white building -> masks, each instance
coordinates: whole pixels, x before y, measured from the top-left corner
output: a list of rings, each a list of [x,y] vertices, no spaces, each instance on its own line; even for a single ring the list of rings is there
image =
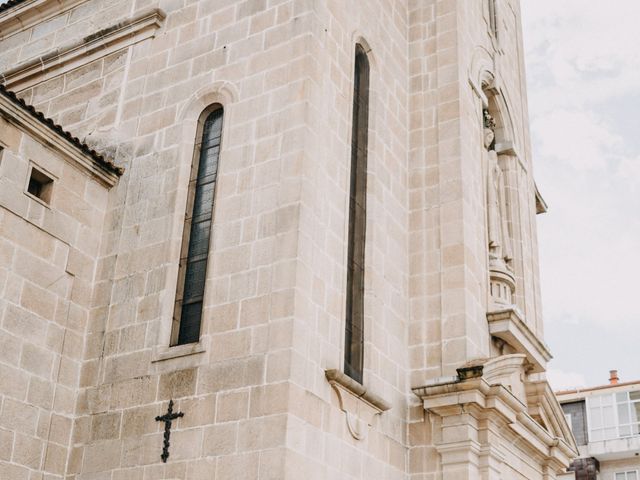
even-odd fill
[[[571,426],[581,457],[576,459],[570,469],[574,472],[576,480],[640,480],[640,381],[619,383],[616,369],[612,370],[609,384],[595,387],[557,392],[557,396],[562,406],[567,421]],[[567,479],[575,477],[572,473],[565,475]]]

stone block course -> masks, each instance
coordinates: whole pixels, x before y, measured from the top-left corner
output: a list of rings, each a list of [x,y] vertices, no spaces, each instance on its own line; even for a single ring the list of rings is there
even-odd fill
[[[521,54],[515,23],[502,33],[500,54],[487,34],[483,1],[471,6],[454,1],[389,1],[223,0],[110,2],[83,0],[41,18],[33,10],[25,26],[0,37],[0,72],[70,45],[153,7],[164,11],[156,29],[141,41],[130,40],[53,73],[38,73],[18,93],[92,147],[110,157],[126,171],[113,188],[13,125],[1,123],[0,189],[0,446],[10,444],[7,460],[0,455],[0,478],[68,478],[76,480],[359,478],[411,479],[474,478],[468,466],[446,470],[433,443],[441,440],[441,419],[424,412],[411,388],[450,374],[468,361],[494,356],[486,325],[487,297],[484,182],[481,158],[481,101],[470,85],[473,52],[488,51],[507,90],[518,100],[521,76],[511,58]],[[369,419],[350,417],[324,376],[325,369],[343,368],[344,326],[354,54],[356,41],[365,47],[371,63],[365,275],[365,389],[393,407]],[[215,102],[225,109],[199,344],[170,348],[187,194],[201,112]],[[541,334],[534,238],[518,233],[523,250],[518,254],[516,303]],[[48,208],[23,194],[30,161],[56,175],[52,204]],[[526,233],[534,222],[524,200],[532,184],[531,174],[510,172],[521,182],[511,194],[524,223],[511,226]],[[161,461],[164,426],[154,418],[165,413],[170,399],[185,416],[172,422],[170,456],[166,464]],[[526,108],[513,104],[512,116],[518,132],[526,131]],[[518,465],[527,455],[514,449],[506,461]],[[499,0],[500,9],[518,9],[516,0]],[[542,467],[535,466],[526,478],[543,479]]]

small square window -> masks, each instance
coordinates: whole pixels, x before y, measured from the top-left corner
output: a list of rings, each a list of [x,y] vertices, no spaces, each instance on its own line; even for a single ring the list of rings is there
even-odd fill
[[[50,204],[54,182],[53,178],[40,169],[32,165],[27,186],[27,192],[32,196],[38,199],[46,204]]]

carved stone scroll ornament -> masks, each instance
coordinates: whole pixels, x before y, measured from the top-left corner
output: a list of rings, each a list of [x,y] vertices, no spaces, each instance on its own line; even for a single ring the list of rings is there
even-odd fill
[[[483,113],[484,121],[484,146],[486,150],[487,162],[487,215],[488,249],[491,298],[496,305],[511,305],[515,286],[515,282],[511,268],[512,254],[511,240],[508,228],[508,213],[506,197],[505,177],[499,164],[497,154],[495,150],[495,121],[488,111],[484,109]]]
[[[358,440],[362,440],[367,437],[369,429],[373,424],[374,418],[390,408],[389,404],[381,398],[371,392],[367,391],[362,385],[355,381],[339,370],[332,369],[326,371],[325,375],[330,384],[337,395],[340,409],[345,413],[347,428],[352,437]]]

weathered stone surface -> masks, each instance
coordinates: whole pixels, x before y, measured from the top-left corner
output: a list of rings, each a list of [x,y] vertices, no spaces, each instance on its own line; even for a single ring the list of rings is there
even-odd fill
[[[126,170],[110,184],[89,157],[31,115],[47,134],[39,136],[2,109],[0,130],[0,479],[104,480],[191,479],[474,479],[478,478],[553,479],[560,463],[505,433],[508,429],[493,412],[453,409],[426,414],[412,388],[454,377],[462,367],[482,369],[476,362],[519,353],[516,346],[492,341],[487,322],[490,295],[483,109],[496,118],[496,152],[506,191],[513,258],[504,258],[515,286],[512,298],[532,338],[542,339],[535,230],[535,199],[521,63],[519,4],[516,0],[449,1],[201,0],[187,1],[68,0],[6,11],[0,21],[0,73],[36,62],[41,68],[14,84],[21,97]],[[337,397],[325,377],[325,370],[342,368],[344,353],[354,55],[357,42],[366,50],[370,65],[366,210],[363,383]],[[203,116],[218,104],[224,111],[199,343],[175,346],[174,314],[190,182]],[[49,173],[55,182],[49,204],[25,192],[33,165]],[[168,463],[161,462],[165,426],[154,418],[165,413],[169,399],[184,416],[172,422]],[[499,380],[521,397],[528,379],[527,364]],[[57,55],[75,46],[83,53],[52,67]],[[496,436],[480,440],[496,450],[474,451],[477,431]],[[371,398],[392,406],[382,414],[371,405]],[[489,6],[495,3],[498,33],[494,32]],[[132,22],[138,27],[114,34]]]

